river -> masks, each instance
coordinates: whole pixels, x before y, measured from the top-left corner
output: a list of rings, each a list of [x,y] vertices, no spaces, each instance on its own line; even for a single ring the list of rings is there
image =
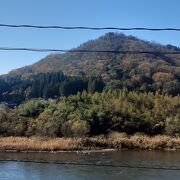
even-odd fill
[[[118,152],[109,152],[83,153],[17,153],[0,153],[0,180],[65,180],[85,180],[111,180],[109,179],[118,180],[162,180],[179,180],[180,178],[180,157],[180,152],[157,152],[135,151],[122,151]]]

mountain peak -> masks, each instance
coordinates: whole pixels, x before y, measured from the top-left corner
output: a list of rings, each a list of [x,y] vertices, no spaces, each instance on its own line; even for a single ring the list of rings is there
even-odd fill
[[[38,62],[30,66],[27,66],[11,72],[10,74],[21,75],[37,73],[52,72],[62,71],[64,74],[72,76],[87,75],[85,76],[96,75],[101,76],[107,80],[110,79],[115,79],[118,77],[117,72],[122,71],[126,71],[130,74],[134,74],[134,72],[142,71],[143,64],[146,64],[148,70],[146,73],[156,73],[156,71],[172,73],[173,70],[179,78],[180,55],[146,54],[124,54],[102,53],[96,53],[98,52],[90,53],[86,53],[70,52],[62,54],[52,54],[44,58]],[[89,41],[81,45],[77,48],[73,50],[83,49],[88,50],[99,50],[132,51],[169,51],[174,49],[179,50],[178,48],[170,45],[166,46],[145,41],[139,39],[133,36],[125,36],[124,34],[120,33],[109,32],[102,36],[97,39]],[[158,66],[158,70],[154,67]]]
[[[126,34],[114,32],[109,32],[107,33],[103,36],[101,37],[104,37],[106,39],[107,38],[108,39],[119,38],[123,38],[128,37],[124,35]]]

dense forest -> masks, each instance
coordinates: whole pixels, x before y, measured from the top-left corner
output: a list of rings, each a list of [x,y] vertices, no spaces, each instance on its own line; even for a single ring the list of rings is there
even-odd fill
[[[158,91],[163,94],[169,94],[175,96],[179,94],[180,90],[180,84],[177,80],[173,81],[169,75],[161,73],[157,75],[155,80],[147,77],[138,78],[131,81],[126,73],[120,72],[123,80],[116,80],[109,82],[104,81],[101,77],[92,76],[88,77],[84,76],[67,76],[60,72],[52,72],[50,73],[38,73],[25,78],[20,77],[22,76],[17,76],[2,78],[0,78],[0,102],[6,102],[10,104],[18,105],[24,101],[29,100],[33,98],[42,98],[46,99],[50,98],[54,99],[58,98],[62,96],[67,96],[71,95],[76,94],[80,92],[86,91],[90,93],[99,92],[105,91],[113,89],[126,89],[129,91],[148,92],[152,92],[154,93]]]
[[[108,90],[110,91],[99,93],[88,93],[85,91],[76,95],[72,95],[67,97],[63,97],[57,101],[54,100],[48,101],[41,99],[31,100],[13,109],[6,107],[0,109],[0,134],[6,136],[34,136],[67,137],[78,137],[100,135],[102,134],[107,135],[112,132],[124,132],[128,134],[141,133],[149,135],[166,134],[174,136],[180,136],[180,96],[173,97],[168,95],[161,95],[161,94],[129,92],[126,90]]]
[[[56,72],[52,73],[41,73],[34,75],[31,76],[25,79],[23,79],[19,76],[0,79],[0,101],[10,103],[8,104],[13,104],[17,105],[23,102],[24,101],[34,98],[40,98],[40,97],[45,99],[52,98],[57,98],[60,96],[66,96],[74,94],[77,94],[77,92],[81,92],[85,90],[90,93],[102,91],[105,86],[105,84],[102,80],[101,78],[95,77],[84,78],[82,77],[70,77],[66,76],[61,72],[54,73]]]

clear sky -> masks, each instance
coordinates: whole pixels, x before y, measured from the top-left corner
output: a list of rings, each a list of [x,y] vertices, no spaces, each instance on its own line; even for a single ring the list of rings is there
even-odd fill
[[[133,27],[149,27],[160,28],[169,27],[180,28],[180,20],[179,22],[180,14],[180,0],[0,0],[0,23],[9,24],[23,24],[46,25],[75,26],[96,26]],[[70,49],[90,39],[94,39],[108,31],[97,31],[69,30],[68,31],[62,30],[51,30],[43,29],[45,30],[31,29],[16,29],[0,28],[0,47],[22,47],[45,48]],[[4,74],[13,69],[34,63],[47,55],[47,53],[25,52],[6,52],[0,51],[0,74]],[[145,40],[153,41],[165,44],[172,44],[180,47],[180,32],[153,32],[132,31],[123,33],[127,34],[131,34]]]

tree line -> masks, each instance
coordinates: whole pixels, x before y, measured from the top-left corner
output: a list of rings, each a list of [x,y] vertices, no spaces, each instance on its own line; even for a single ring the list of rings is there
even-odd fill
[[[98,92],[102,91],[105,85],[103,81],[102,81],[100,77],[76,77],[66,76],[61,72],[53,72],[51,73],[40,73],[26,77],[17,76],[2,78],[0,80],[0,102],[11,102],[16,104],[20,104],[24,101],[34,98],[45,98],[43,99],[51,98],[55,98],[61,96],[66,96],[70,95],[75,94],[78,92],[81,92],[85,90],[88,92],[92,93],[97,91]]]
[[[38,136],[61,137],[77,137],[101,135],[102,134],[107,135],[113,132],[124,132],[128,134],[141,133],[149,135],[165,134],[173,136],[180,136],[180,97],[178,96],[163,95],[157,92],[155,94],[151,93],[129,92],[126,90],[107,90],[107,91],[91,93],[84,91],[75,95],[63,96],[58,100],[54,100],[34,99],[26,102],[13,109],[6,107],[0,109],[0,135],[5,136],[32,136],[36,135]]]
[[[159,73],[154,77],[158,83],[156,87],[152,84],[154,83],[152,79],[142,75],[142,77],[138,76],[133,76],[133,81],[129,80],[131,79],[127,72],[122,71],[118,70],[118,78],[122,80],[116,80],[106,81],[100,76],[67,76],[62,73],[64,72],[39,73],[28,76],[9,76],[0,78],[0,102],[4,102],[13,103],[16,105],[18,105],[24,101],[29,100],[33,98],[42,98],[46,99],[51,98],[57,98],[63,96],[67,96],[77,94],[77,92],[81,92],[86,91],[90,93],[106,91],[114,89],[126,89],[130,91],[147,92],[151,92],[155,93],[158,91],[164,94],[169,94],[175,96],[179,94],[180,85],[178,82],[174,83],[174,82],[170,77],[170,75]]]

